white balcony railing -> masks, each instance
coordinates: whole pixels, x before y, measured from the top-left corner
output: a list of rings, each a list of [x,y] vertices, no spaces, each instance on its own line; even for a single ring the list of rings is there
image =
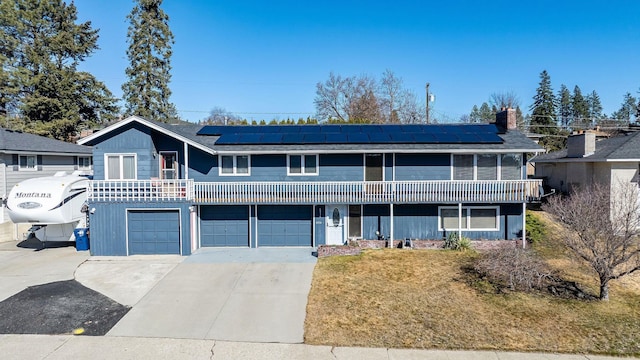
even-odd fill
[[[295,204],[306,203],[331,204],[346,203],[456,203],[461,202],[498,203],[502,202],[521,203],[539,198],[539,189],[542,184],[541,180],[479,181],[399,181],[377,182],[195,182],[191,180],[161,181],[90,181],[89,199],[99,201],[145,201],[186,200],[201,204]]]
[[[193,199],[193,180],[94,180],[89,182],[88,188],[89,200],[100,201],[165,201],[188,200]]]

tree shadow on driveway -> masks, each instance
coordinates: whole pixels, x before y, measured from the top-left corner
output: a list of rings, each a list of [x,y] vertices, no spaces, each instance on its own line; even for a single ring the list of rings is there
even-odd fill
[[[67,280],[32,286],[0,302],[0,334],[67,334],[72,333],[74,329],[83,328],[85,335],[104,335],[129,311],[130,307],[122,305],[103,295],[86,287],[74,280]]]

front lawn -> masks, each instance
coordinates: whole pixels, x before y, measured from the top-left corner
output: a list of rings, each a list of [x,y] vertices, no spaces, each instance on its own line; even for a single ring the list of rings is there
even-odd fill
[[[383,249],[366,251],[359,256],[338,256],[319,259],[314,275],[308,302],[305,326],[305,343],[322,345],[409,348],[474,349],[640,355],[640,292],[637,277],[613,283],[611,291],[611,301],[604,302],[557,298],[547,293],[529,294],[497,291],[494,287],[477,277],[469,268],[477,254],[469,252],[426,250]],[[536,246],[547,261],[569,280],[576,281],[588,292],[595,294],[597,287],[594,281],[577,270],[579,266],[566,258],[566,254],[548,242],[554,238],[550,234],[546,242],[539,242]]]

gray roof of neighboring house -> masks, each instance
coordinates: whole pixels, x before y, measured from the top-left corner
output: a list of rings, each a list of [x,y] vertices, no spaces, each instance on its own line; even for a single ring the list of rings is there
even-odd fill
[[[92,151],[91,147],[87,146],[79,145],[32,134],[0,128],[0,152],[9,153],[43,153],[84,154],[91,155]]]
[[[546,154],[540,155],[531,160],[531,162],[555,162],[559,161],[568,162],[572,161],[579,162],[595,162],[611,160],[635,160],[640,159],[640,132],[628,133],[607,139],[600,140],[595,142],[595,153],[584,157],[567,157],[567,149],[562,150]]]

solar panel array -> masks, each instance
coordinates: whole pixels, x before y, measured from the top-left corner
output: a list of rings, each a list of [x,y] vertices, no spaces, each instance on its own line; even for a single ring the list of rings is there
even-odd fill
[[[487,124],[471,124],[467,125],[278,125],[256,126],[205,126],[196,134],[200,135],[219,136],[216,145],[279,144],[284,145],[309,144],[487,144],[502,143],[503,141],[498,135],[498,131],[495,125]]]

